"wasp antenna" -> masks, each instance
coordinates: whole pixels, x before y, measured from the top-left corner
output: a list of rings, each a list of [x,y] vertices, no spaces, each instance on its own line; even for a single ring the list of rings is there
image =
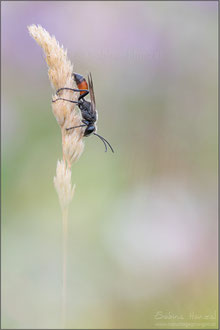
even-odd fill
[[[97,136],[101,139],[105,146],[105,153],[107,150],[106,142],[108,144],[112,152],[114,153],[114,151],[112,147],[109,142],[105,139],[103,139],[105,138],[96,133],[92,133]]]
[[[95,133],[92,133],[97,136],[101,139],[105,146],[105,152],[107,152],[107,146],[105,142],[102,137]]]
[[[103,141],[105,141],[109,146],[112,152],[114,153],[114,151],[112,147],[108,141],[103,137],[102,136]]]

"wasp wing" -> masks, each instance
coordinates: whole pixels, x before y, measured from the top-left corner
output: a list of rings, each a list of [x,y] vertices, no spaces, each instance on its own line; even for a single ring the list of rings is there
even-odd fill
[[[95,97],[93,83],[92,77],[91,73],[89,73],[88,78],[88,85],[90,94],[91,104],[91,108],[93,113],[96,113],[96,108]]]

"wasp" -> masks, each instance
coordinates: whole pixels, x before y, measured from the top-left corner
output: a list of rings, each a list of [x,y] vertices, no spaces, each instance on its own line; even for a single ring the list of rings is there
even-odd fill
[[[86,127],[84,134],[85,137],[93,134],[101,139],[105,146],[105,153],[107,150],[107,145],[109,146],[112,152],[115,152],[110,144],[105,138],[100,135],[96,133],[96,124],[98,117],[96,106],[94,90],[92,77],[91,72],[88,76],[88,84],[85,78],[81,75],[73,72],[73,77],[77,85],[78,89],[64,87],[57,90],[56,92],[57,96],[63,90],[70,90],[74,92],[79,92],[78,101],[69,100],[64,98],[60,97],[53,101],[54,102],[59,101],[57,100],[62,100],[77,104],[81,112],[82,118],[82,125],[67,128],[66,130],[74,129],[80,127]],[[85,97],[90,93],[90,101],[85,100]]]

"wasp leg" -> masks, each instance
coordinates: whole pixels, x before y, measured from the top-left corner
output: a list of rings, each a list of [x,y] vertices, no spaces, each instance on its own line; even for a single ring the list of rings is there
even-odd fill
[[[87,126],[88,125],[83,124],[83,125],[76,126],[65,129],[68,130],[75,128]]]
[[[82,120],[82,121],[87,127],[89,125],[89,121],[85,120]]]
[[[69,88],[63,87],[65,88],[61,88],[56,91],[56,95],[57,94],[62,90],[70,90],[76,92],[83,92],[81,91],[85,92],[89,92],[88,93],[90,92],[86,89],[77,89]]]
[[[82,99],[83,98],[87,95],[89,94],[89,90],[85,89],[77,89],[67,88],[63,87],[65,88],[61,88],[56,91],[57,96],[58,94],[61,90],[70,90],[76,92],[85,92],[79,96],[78,100]]]
[[[59,98],[55,100],[52,100],[52,102],[55,102],[59,100],[63,100],[73,103],[78,104],[78,101],[74,101],[62,98]]]

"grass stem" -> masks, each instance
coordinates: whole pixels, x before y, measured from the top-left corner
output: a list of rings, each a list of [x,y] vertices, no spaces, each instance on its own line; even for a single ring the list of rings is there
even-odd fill
[[[68,234],[68,207],[66,207],[62,209],[62,242],[63,246],[62,263],[62,321],[63,329],[67,328],[66,327],[66,321],[67,307],[66,309],[67,303],[67,289],[66,291],[67,285],[67,254]]]

